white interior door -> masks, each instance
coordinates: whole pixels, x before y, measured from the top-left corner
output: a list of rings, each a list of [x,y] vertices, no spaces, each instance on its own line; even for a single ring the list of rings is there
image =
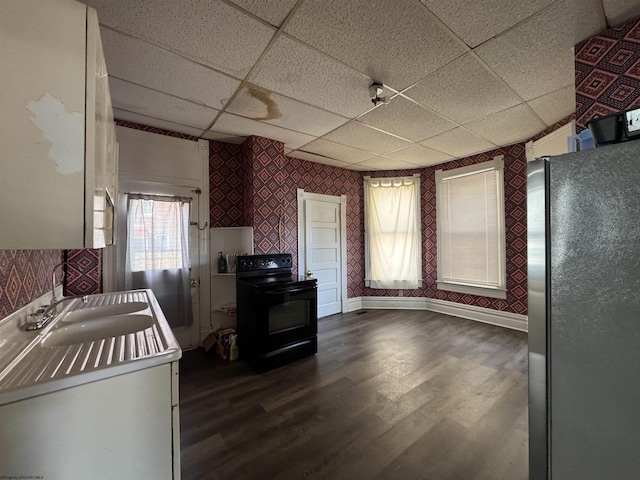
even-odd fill
[[[127,236],[126,218],[127,218],[126,193],[136,193],[188,197],[192,198],[190,211],[189,244],[189,253],[191,264],[190,272],[193,321],[191,325],[173,328],[173,332],[180,345],[184,349],[199,345],[200,339],[200,296],[201,284],[199,276],[199,266],[201,262],[201,256],[198,225],[199,211],[199,197],[192,187],[162,184],[140,181],[126,181],[123,185],[123,192],[120,196],[118,221],[117,286],[118,291],[126,290],[124,285]]]
[[[334,197],[337,201],[324,201],[317,199],[304,198],[304,254],[299,254],[300,262],[304,262],[303,274],[316,278],[318,282],[318,318],[342,312],[342,253],[341,208],[340,197]]]

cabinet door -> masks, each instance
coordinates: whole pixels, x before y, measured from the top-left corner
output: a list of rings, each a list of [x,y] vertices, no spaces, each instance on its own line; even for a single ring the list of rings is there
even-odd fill
[[[84,192],[84,151],[86,7],[80,3],[64,0],[2,0],[0,4],[0,85],[0,104],[3,110],[0,119],[0,249],[79,248],[83,246]]]
[[[85,177],[86,185],[85,208],[87,213],[85,221],[85,247],[100,248],[111,242],[113,219],[113,202],[107,196],[107,189],[109,162],[114,154],[112,143],[114,139],[110,137],[113,121],[106,65],[103,53],[96,10],[89,8],[87,12],[87,57],[86,61],[87,115],[86,140],[87,144],[86,157],[86,173]]]

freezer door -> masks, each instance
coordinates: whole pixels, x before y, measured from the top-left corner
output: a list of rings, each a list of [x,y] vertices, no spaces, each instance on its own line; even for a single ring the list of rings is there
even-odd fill
[[[552,479],[615,480],[637,479],[640,471],[638,440],[640,429],[640,142],[635,141],[549,159],[550,233],[550,308],[548,361],[549,365],[550,463]]]
[[[528,163],[527,221],[528,225],[528,325],[529,359],[529,480],[544,480],[548,478],[548,430],[547,379],[547,318],[548,266],[547,243],[549,214],[548,210],[547,163],[543,158]]]

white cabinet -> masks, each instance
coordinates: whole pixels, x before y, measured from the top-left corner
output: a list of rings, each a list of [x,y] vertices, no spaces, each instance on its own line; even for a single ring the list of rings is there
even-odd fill
[[[218,273],[218,259],[221,251],[223,255],[248,254],[253,254],[253,227],[222,227],[220,228],[211,228],[210,233],[211,248],[210,252],[211,264],[211,316],[210,327],[213,331],[225,327],[235,327],[235,313],[236,293],[235,280],[236,272],[231,263],[227,273]]]
[[[180,480],[179,412],[178,389],[178,361],[80,385],[33,397],[0,406],[0,414],[2,455],[0,459],[0,472],[14,478],[67,479]]]
[[[0,249],[100,248],[113,242],[113,201],[116,197],[117,175],[117,148],[106,67],[103,54],[96,11],[72,0],[0,0],[0,66],[0,106]]]

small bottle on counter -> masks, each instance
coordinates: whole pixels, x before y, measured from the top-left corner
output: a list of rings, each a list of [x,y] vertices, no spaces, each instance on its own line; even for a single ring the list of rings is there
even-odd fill
[[[227,273],[227,262],[222,252],[219,252],[218,265],[218,273]]]

